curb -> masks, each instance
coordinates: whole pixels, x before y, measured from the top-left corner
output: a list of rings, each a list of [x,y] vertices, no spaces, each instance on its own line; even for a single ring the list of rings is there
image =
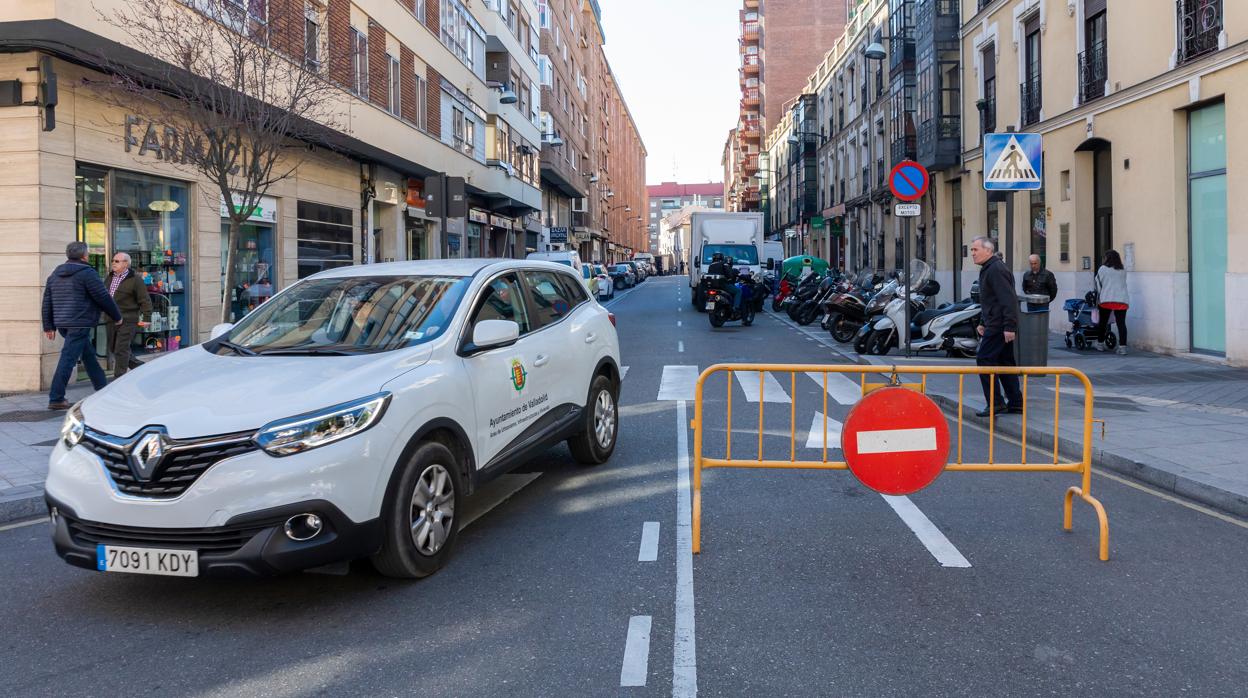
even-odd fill
[[[26,486],[16,488],[5,494],[0,496],[0,525],[16,521],[42,516],[46,513],[43,496],[43,488],[39,486]]]
[[[1248,496],[1195,480],[1178,473],[1116,454],[1094,445],[1092,451],[1093,465],[1113,472],[1165,492],[1218,510],[1242,518],[1248,518]],[[1014,438],[1021,438],[1021,425],[997,420],[995,430]],[[929,392],[931,398],[948,413],[956,414],[958,400]],[[1058,437],[1058,447],[1060,452],[1068,454],[1081,452],[1081,445],[1072,439]],[[1054,435],[1049,431],[1029,425],[1029,435],[1046,439],[1050,445]],[[964,413],[964,420],[985,428],[989,420]]]

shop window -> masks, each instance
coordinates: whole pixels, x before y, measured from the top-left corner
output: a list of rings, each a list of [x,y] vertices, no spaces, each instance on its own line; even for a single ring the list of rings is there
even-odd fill
[[[248,314],[271,297],[275,293],[273,230],[270,225],[247,221],[241,226],[239,239],[234,258],[235,272],[234,287],[230,289],[231,322],[235,322]],[[221,246],[222,250],[222,286],[225,284],[225,263],[230,223],[226,219],[222,224]]]
[[[133,273],[140,276],[147,287],[153,306],[148,326],[136,333],[133,348],[136,355],[176,350],[190,339],[188,292],[191,286],[191,274],[189,242],[189,189],[184,183],[115,170],[112,175],[111,198],[112,234],[111,246],[113,253],[124,252],[131,256]]]
[[[351,209],[300,201],[297,205],[297,252],[298,278],[303,278],[324,270],[352,265],[354,261],[354,239],[353,214]]]

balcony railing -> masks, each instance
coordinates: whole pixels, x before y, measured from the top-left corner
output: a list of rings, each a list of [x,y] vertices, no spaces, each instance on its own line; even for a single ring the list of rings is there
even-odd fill
[[[1079,54],[1079,79],[1080,98],[1081,104],[1104,96],[1107,77],[1107,62],[1106,47],[1104,42],[1099,42],[1090,48]]]
[[[1217,50],[1219,38],[1223,28],[1223,0],[1177,0],[1176,5],[1178,21],[1178,58],[1180,63],[1192,60],[1198,57]]]
[[[1028,125],[1036,123],[1040,120],[1042,91],[1040,75],[1036,74],[1020,84],[1020,98],[1022,125]]]
[[[760,97],[758,88],[748,88],[743,91],[743,102],[747,105],[755,105],[759,104]]]
[[[741,35],[744,40],[748,42],[758,40],[760,33],[760,28],[758,22],[749,22],[741,24]]]
[[[742,60],[746,73],[759,73],[760,59],[759,54],[745,54]]]
[[[878,159],[876,163],[876,172],[877,176],[876,183],[876,187],[880,187],[884,186],[885,178],[885,170],[886,168],[883,159]]]

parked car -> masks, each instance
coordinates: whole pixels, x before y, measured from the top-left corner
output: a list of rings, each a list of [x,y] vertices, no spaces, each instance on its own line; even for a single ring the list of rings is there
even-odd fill
[[[615,292],[614,283],[611,278],[607,269],[600,264],[593,265],[593,273],[597,281],[597,298],[600,300],[608,300],[615,297]]]
[[[636,275],[632,267],[626,263],[618,263],[611,268],[609,273],[615,288],[621,288],[625,289],[630,288],[636,285]]]
[[[276,574],[368,557],[382,574],[405,578],[427,577],[445,564],[456,543],[466,498],[487,482],[564,441],[581,464],[600,464],[611,457],[617,440],[620,357],[614,316],[588,296],[578,274],[558,264],[518,260],[466,259],[371,264],[330,270],[296,282],[235,324],[214,327],[209,341],[168,355],[88,396],[68,412],[51,455],[45,490],[55,551],[70,564],[93,570],[178,576]]]
[[[596,284],[591,281],[592,277],[585,268],[588,263],[582,262],[578,252],[573,250],[563,251],[535,252],[526,255],[526,260],[547,261],[564,265],[570,267],[581,276],[587,292],[592,296],[596,296]]]
[[[633,261],[626,261],[621,263],[628,265],[632,270],[636,280],[635,283],[640,283],[646,279],[646,274],[640,263]]]

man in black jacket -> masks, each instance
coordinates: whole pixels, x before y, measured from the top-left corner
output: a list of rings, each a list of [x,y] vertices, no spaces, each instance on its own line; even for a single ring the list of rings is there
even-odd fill
[[[723,276],[724,280],[721,289],[732,297],[734,310],[739,307],[740,297],[740,290],[735,286],[739,274],[735,267],[731,258],[726,258],[722,253],[716,252],[712,258],[712,263],[708,266],[706,274]]]
[[[1029,271],[1023,274],[1022,284],[1023,294],[1047,295],[1050,300],[1046,303],[1040,304],[1028,303],[1028,311],[1034,311],[1047,310],[1049,304],[1054,301],[1057,295],[1057,283],[1052,272],[1043,268],[1039,255],[1033,254],[1029,256]]]
[[[996,245],[990,238],[978,237],[973,241],[970,250],[973,261],[981,266],[979,281],[982,324],[977,328],[981,338],[975,362],[980,366],[1015,366],[1014,347],[1018,323],[1018,305],[1013,274],[1002,260],[995,255]],[[1021,413],[1023,403],[1017,375],[1000,375],[994,382],[990,375],[980,375],[987,405],[977,415],[986,417],[992,412]],[[1002,386],[1009,404],[1000,395]]]
[[[118,251],[113,254],[112,269],[104,282],[106,287],[122,314],[124,321],[108,327],[108,349],[114,358],[114,379],[119,378],[129,370],[142,365],[131,354],[131,344],[136,332],[148,325],[143,316],[150,316],[152,305],[149,295],[141,277],[131,269],[131,257],[127,253]]]
[[[107,383],[107,378],[96,358],[95,350],[90,341],[90,330],[98,324],[102,313],[108,314],[116,324],[122,323],[122,314],[94,269],[86,263],[88,247],[82,242],[72,242],[66,248],[67,262],[57,267],[47,280],[42,301],[42,324],[46,336],[50,341],[59,333],[65,339],[51,386],[49,408],[54,410],[67,409],[72,405],[65,400],[65,391],[78,361],[82,361],[95,389],[102,389]]]

